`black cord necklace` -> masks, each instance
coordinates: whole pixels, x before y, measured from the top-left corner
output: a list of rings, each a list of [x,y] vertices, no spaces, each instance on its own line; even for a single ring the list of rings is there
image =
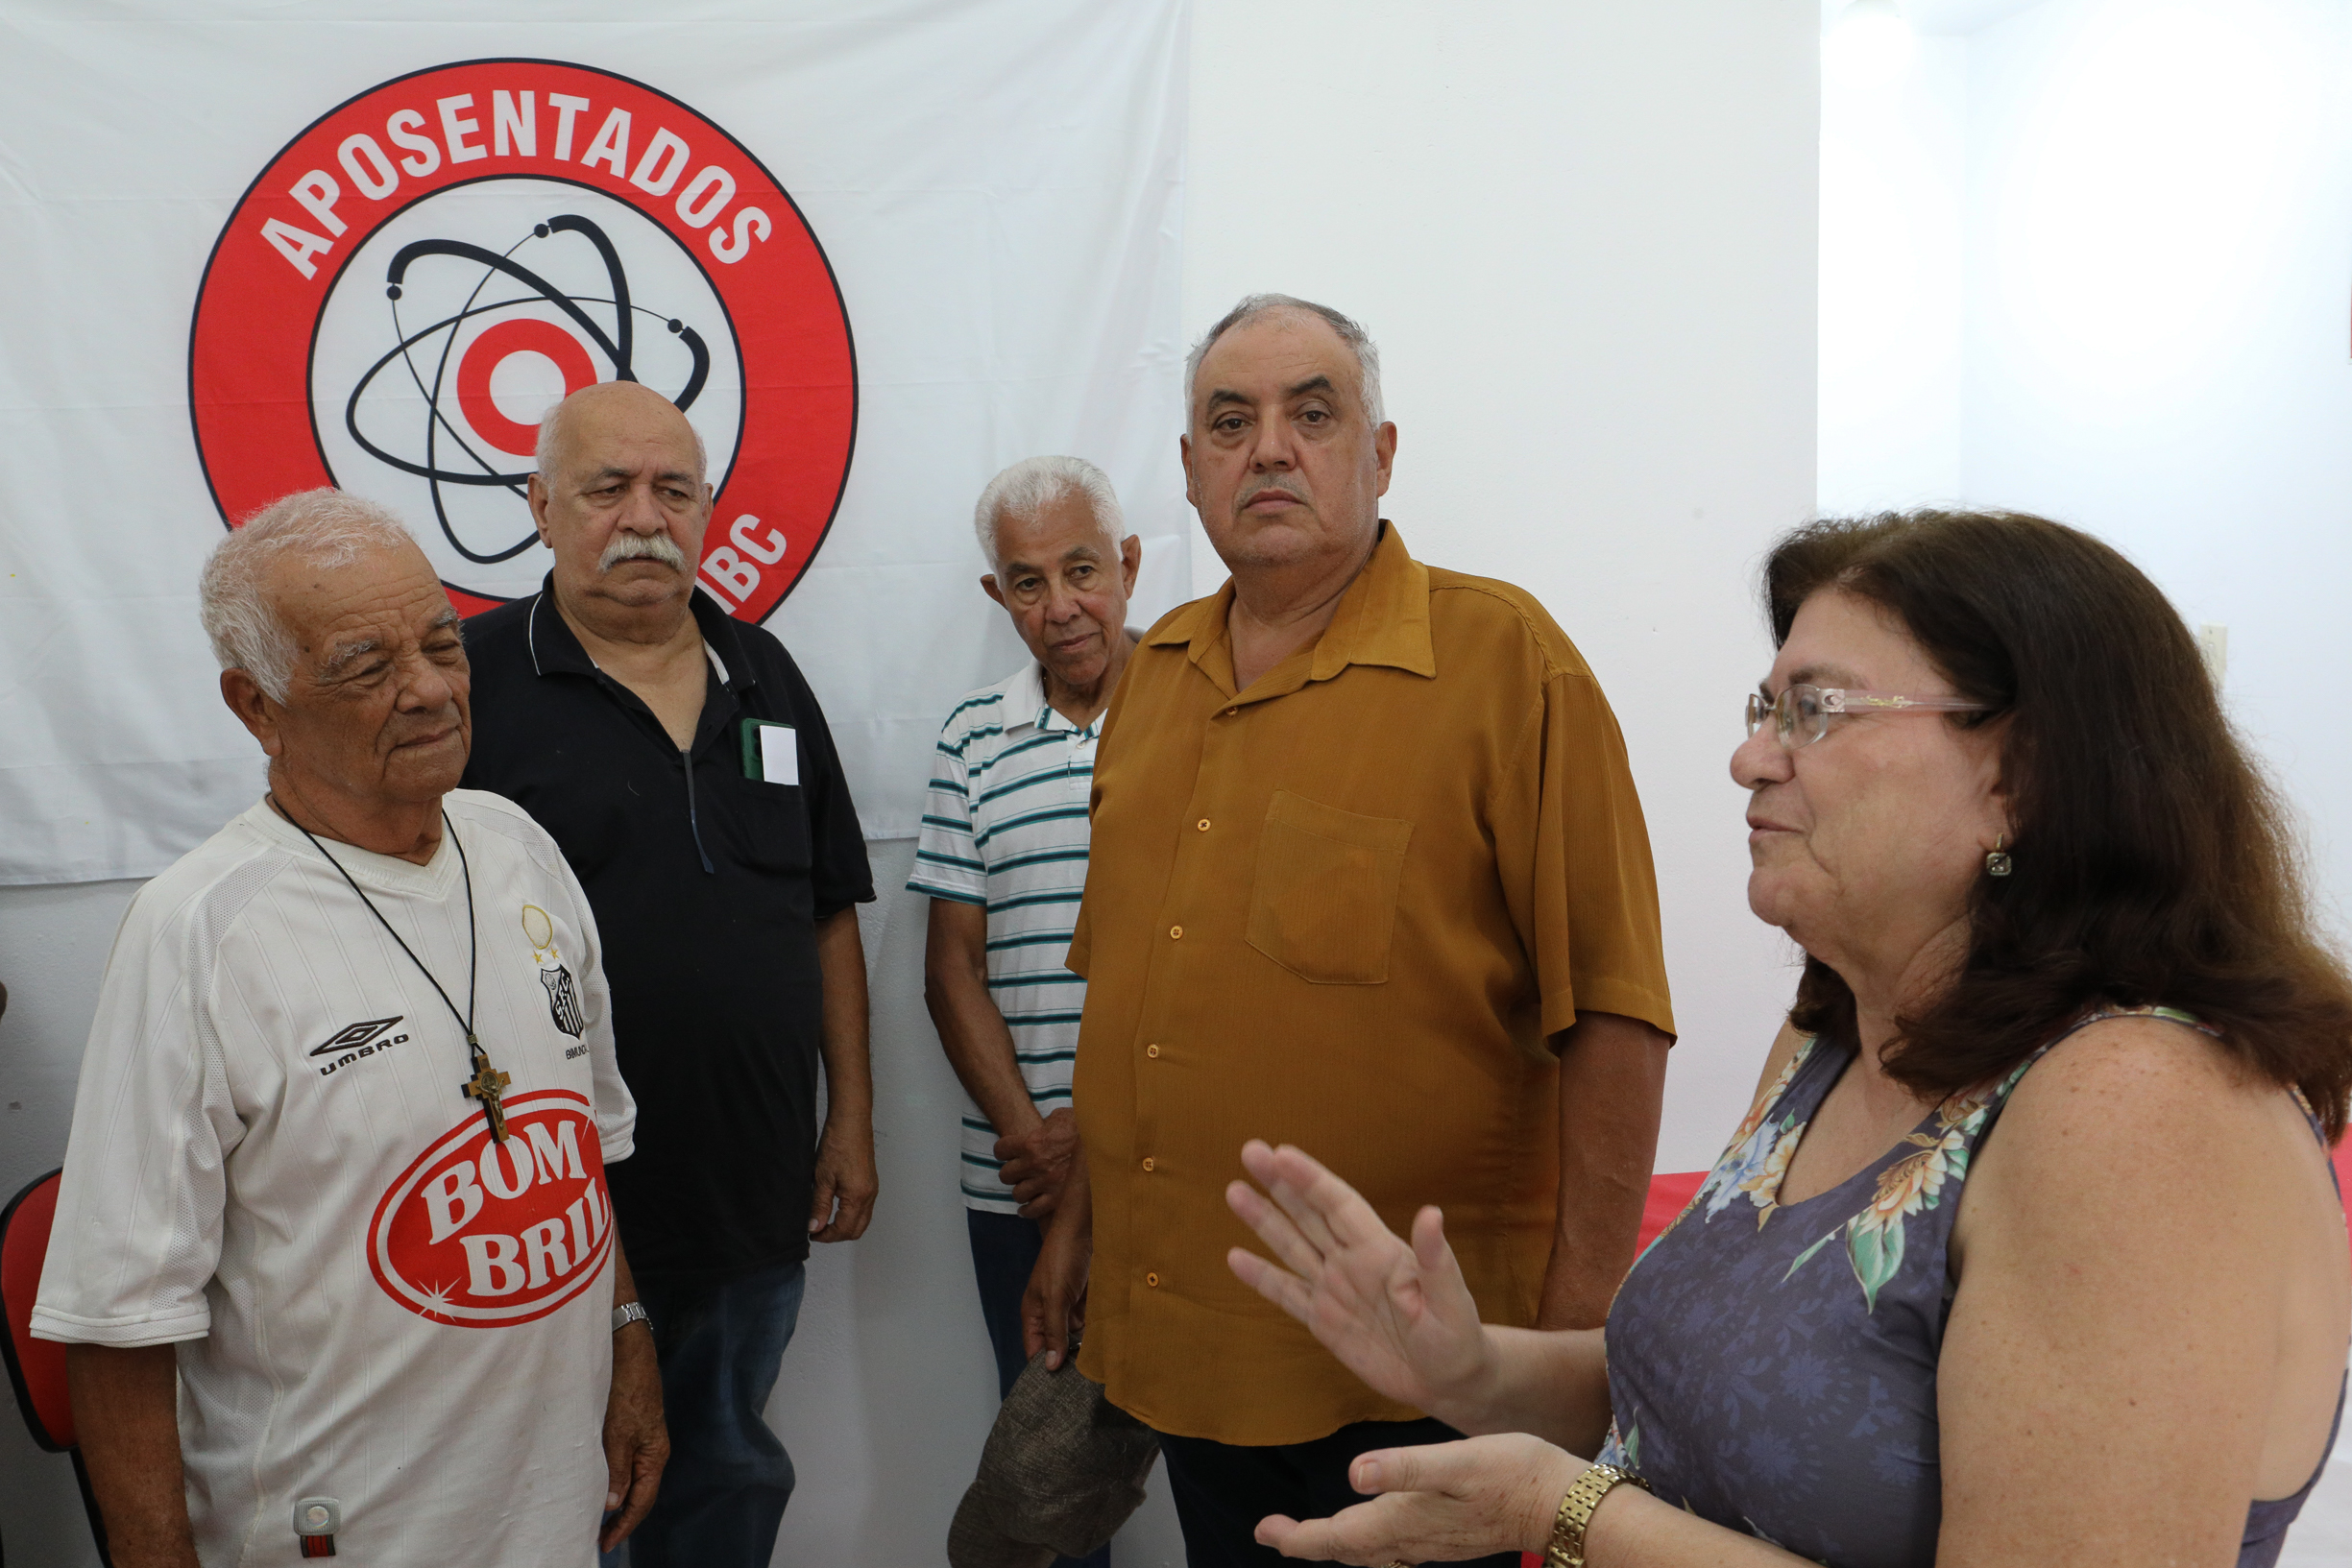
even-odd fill
[[[273,809],[297,830],[333,865],[363,904],[433,987],[465,1035],[474,1074],[460,1084],[465,1096],[480,1100],[495,1142],[503,1143],[508,1136],[499,1096],[512,1079],[508,1073],[495,1071],[473,1029],[478,968],[478,939],[469,860],[445,808],[441,813],[447,833],[458,852],[466,891],[470,943],[468,1009],[461,1015],[446,990],[347,870],[314,834],[290,815],[272,794],[268,799]]]

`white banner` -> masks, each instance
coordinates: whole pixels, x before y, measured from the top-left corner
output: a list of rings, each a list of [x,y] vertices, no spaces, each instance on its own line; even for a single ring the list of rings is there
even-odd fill
[[[677,399],[707,443],[718,496],[701,580],[724,603],[785,639],[826,706],[870,837],[912,834],[933,736],[958,692],[1006,674],[1023,653],[978,586],[971,502],[998,468],[1039,451],[1085,455],[1109,471],[1147,551],[1139,621],[1186,596],[1185,516],[1176,460],[1185,0],[940,0],[510,5],[14,0],[0,16],[0,406],[9,435],[0,499],[0,883],[152,875],[251,802],[262,780],[258,752],[222,706],[193,599],[199,564],[226,525],[288,491],[329,482],[383,499],[406,519],[464,611],[534,591],[546,567],[521,495],[539,413],[568,388],[621,375]]]

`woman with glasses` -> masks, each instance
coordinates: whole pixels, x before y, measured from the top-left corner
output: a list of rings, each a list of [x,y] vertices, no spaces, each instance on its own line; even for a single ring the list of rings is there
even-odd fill
[[[2163,595],[2121,555],[2079,532],[2020,515],[1925,513],[1801,528],[1773,552],[1764,578],[1778,658],[1748,708],[1732,775],[1748,793],[1751,908],[1805,950],[1805,971],[1749,1114],[1691,1205],[1636,1264],[1602,1332],[1544,1333],[1480,1326],[1432,1208],[1403,1240],[1303,1151],[1250,1144],[1229,1200],[1278,1261],[1234,1249],[1231,1266],[1375,1387],[1476,1435],[1459,1444],[1365,1455],[1351,1480],[1375,1499],[1324,1521],[1266,1520],[1259,1540],[1290,1556],[1365,1563],[1448,1561],[1518,1546],[1563,1565],[2268,1565],[2330,1451],[2343,1401],[2352,1266],[2325,1147],[2343,1128],[2352,1078],[2352,984],[2313,930],[2286,814],[2240,746],[2186,629]]]

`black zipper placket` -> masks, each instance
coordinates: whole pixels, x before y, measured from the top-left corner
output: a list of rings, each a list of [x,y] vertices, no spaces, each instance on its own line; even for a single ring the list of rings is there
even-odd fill
[[[715,870],[700,836],[693,781],[694,760],[692,748],[680,748],[679,756],[686,775],[686,791],[690,827],[703,871],[707,874],[715,875]]]

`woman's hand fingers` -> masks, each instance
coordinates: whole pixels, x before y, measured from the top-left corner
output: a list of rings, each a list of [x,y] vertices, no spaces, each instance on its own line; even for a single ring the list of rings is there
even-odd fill
[[[1407,1492],[1457,1493],[1480,1480],[1482,1468],[1491,1468],[1491,1458],[1484,1461],[1471,1441],[1461,1441],[1371,1451],[1358,1457],[1350,1466],[1349,1481],[1355,1491],[1368,1495]]]
[[[1410,1243],[1418,1266],[1424,1299],[1434,1307],[1451,1306],[1475,1321],[1477,1310],[1444,1234],[1443,1211],[1434,1206],[1424,1206],[1416,1216]]]
[[[1253,1532],[1257,1542],[1292,1558],[1363,1565],[1367,1568],[1398,1560],[1398,1553],[1384,1543],[1392,1532],[1378,1522],[1349,1517],[1363,1514],[1376,1505],[1357,1505],[1330,1518],[1299,1522],[1281,1515],[1267,1516]]]
[[[1313,1293],[1310,1288],[1296,1276],[1240,1247],[1233,1247],[1227,1253],[1228,1266],[1235,1275],[1268,1300],[1302,1323],[1312,1327]]]
[[[1342,1248],[1324,1208],[1335,1200],[1328,1189],[1319,1190],[1314,1175],[1302,1183],[1288,1171],[1281,1172],[1266,1191],[1310,1244],[1326,1257]],[[1318,1166],[1316,1174],[1325,1178],[1349,1199],[1361,1204],[1363,1199]]]
[[[1228,1207],[1258,1236],[1291,1272],[1310,1282],[1321,1276],[1326,1255],[1301,1235],[1290,1218],[1247,1182],[1236,1181],[1229,1184],[1226,1193]]]

